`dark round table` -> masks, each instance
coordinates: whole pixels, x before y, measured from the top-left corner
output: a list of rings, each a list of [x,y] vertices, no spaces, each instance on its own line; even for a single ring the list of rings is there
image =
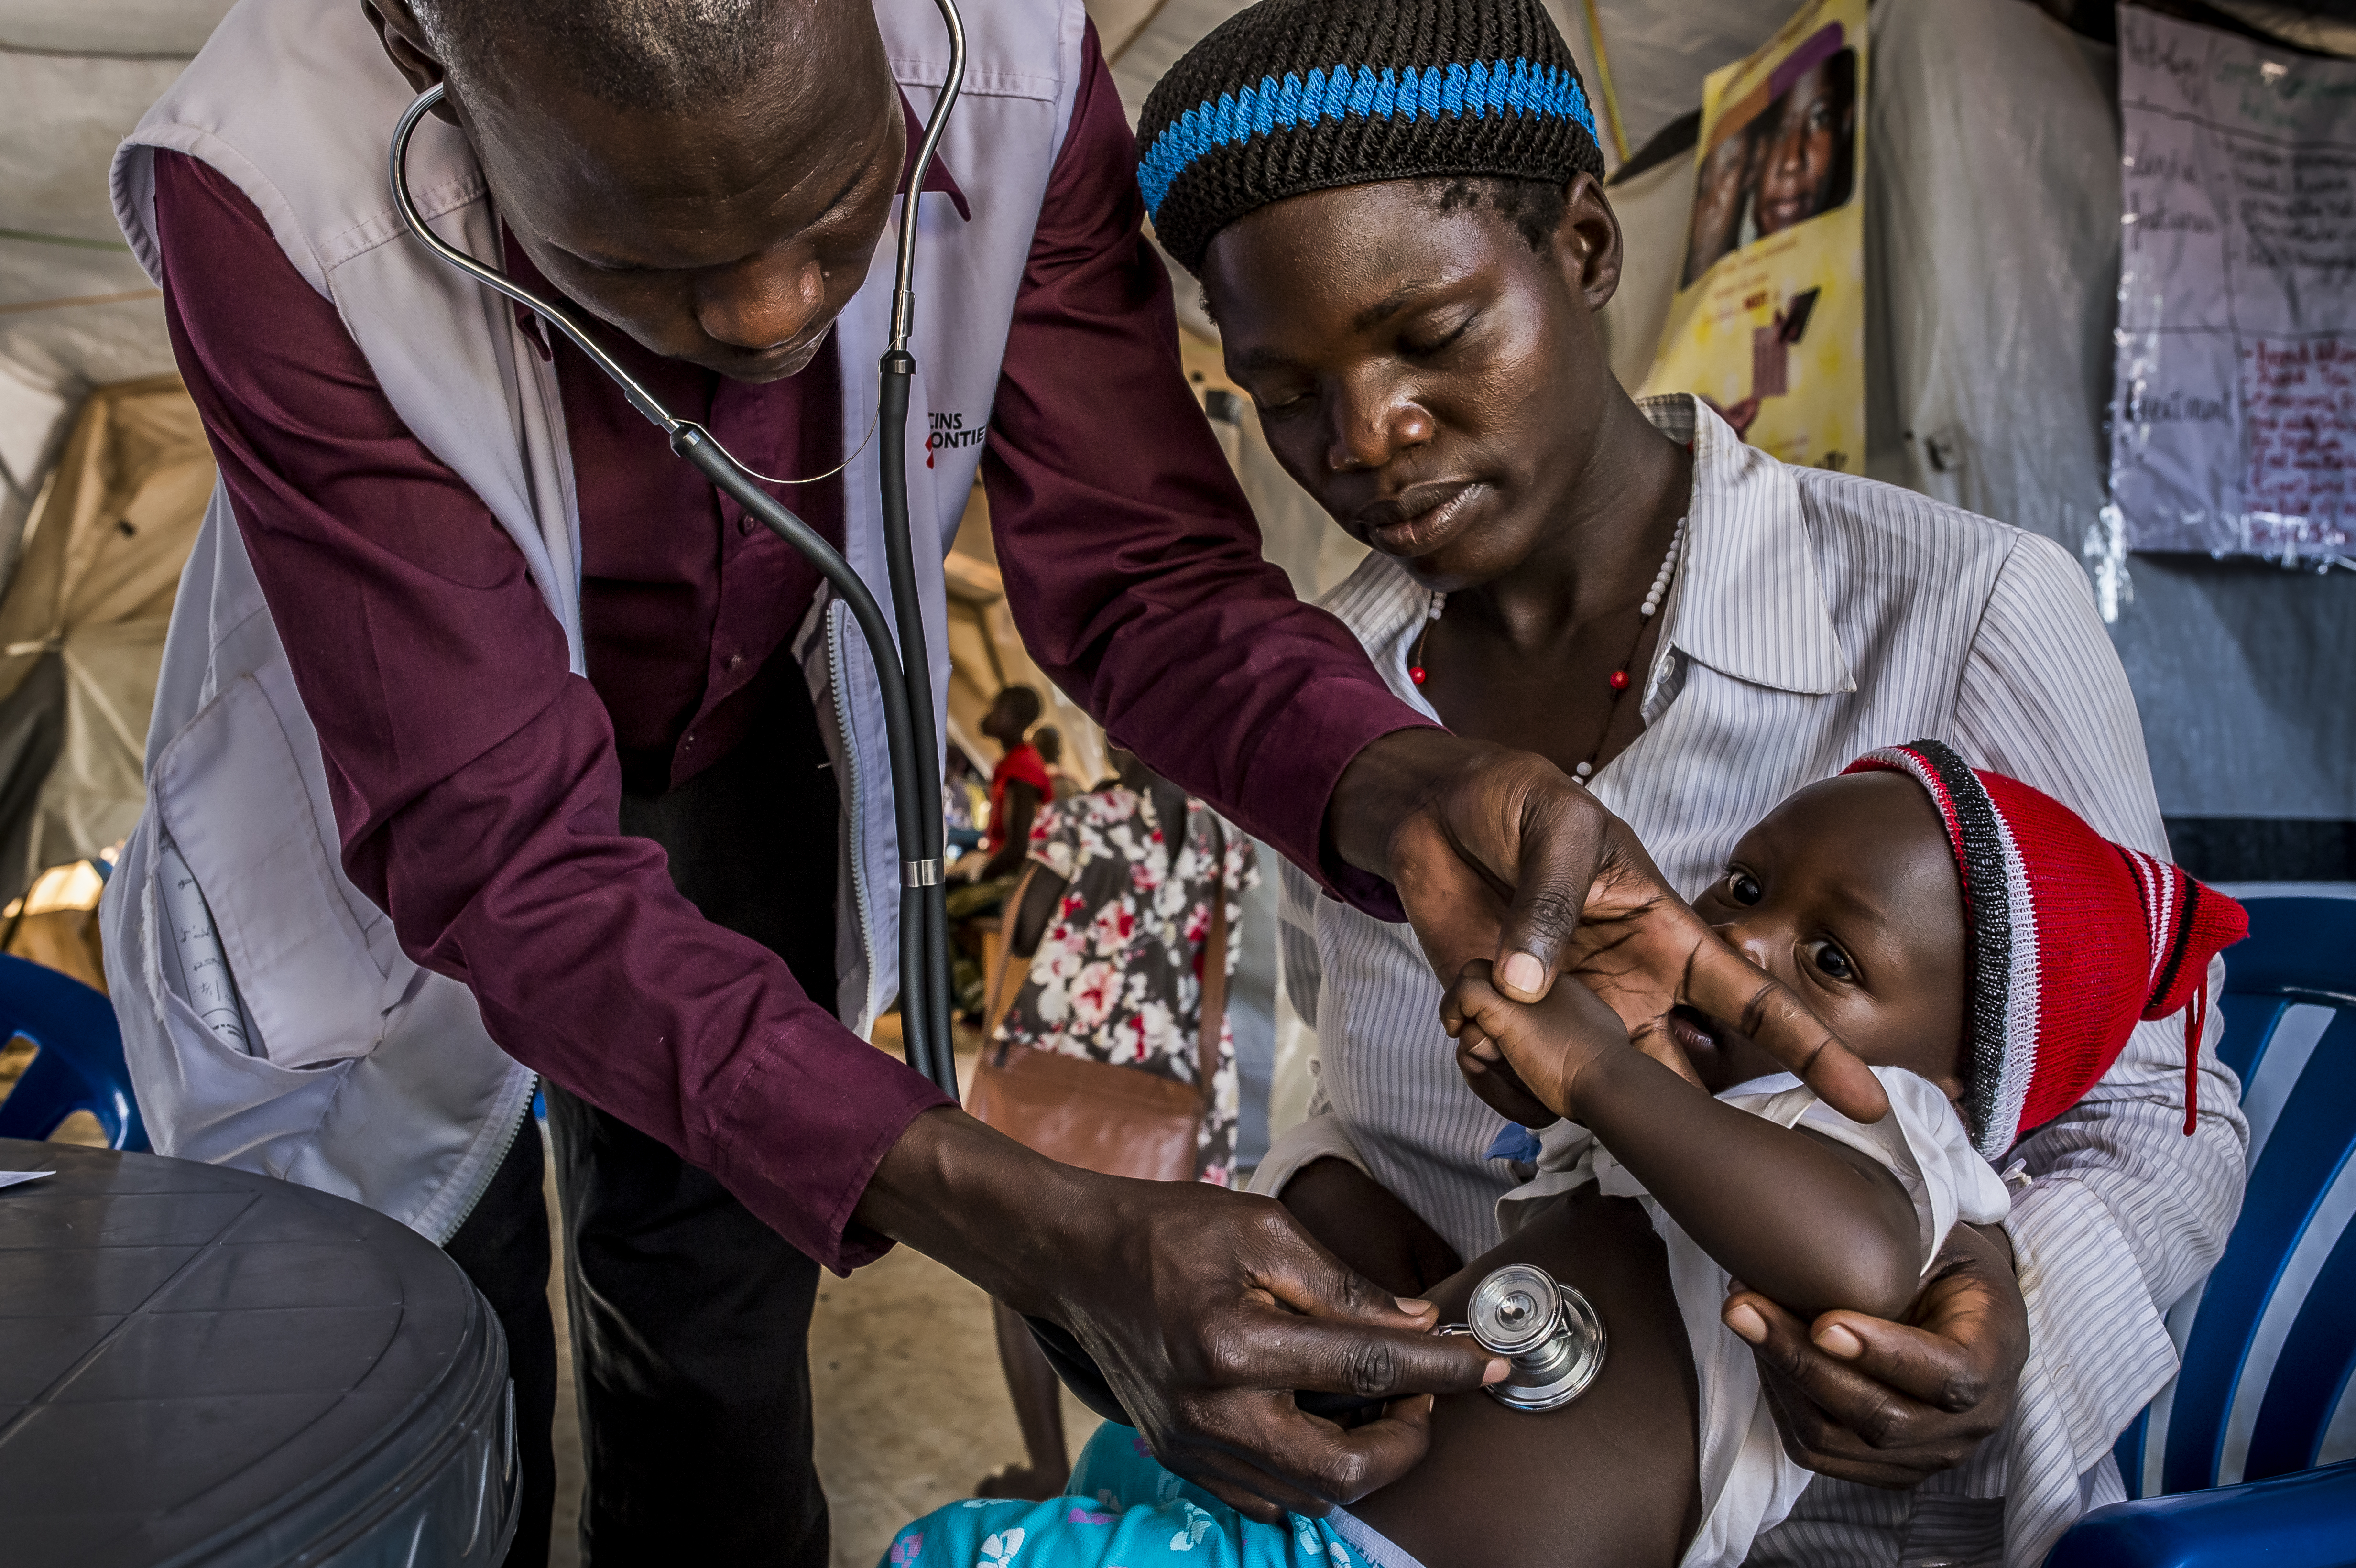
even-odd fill
[[[156,1157],[0,1139],[0,1171],[54,1170],[47,1179],[0,1189],[0,1557],[10,1568],[298,1564],[356,1568],[499,1563],[514,1529],[517,1480],[504,1337],[482,1298],[443,1251],[392,1220],[349,1201],[263,1177]]]

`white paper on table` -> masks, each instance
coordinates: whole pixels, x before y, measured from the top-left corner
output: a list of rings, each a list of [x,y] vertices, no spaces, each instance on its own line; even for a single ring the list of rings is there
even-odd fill
[[[0,1172],[0,1188],[14,1186],[53,1175],[54,1171],[37,1170],[34,1171],[9,1171]]]

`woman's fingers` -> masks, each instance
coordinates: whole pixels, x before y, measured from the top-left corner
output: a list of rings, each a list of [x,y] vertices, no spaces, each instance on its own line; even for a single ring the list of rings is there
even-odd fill
[[[1777,1370],[1778,1364],[1763,1354],[1758,1358],[1761,1381],[1786,1452],[1798,1463],[1818,1474],[1883,1488],[1911,1488],[1967,1457],[1977,1438],[1879,1447],[1820,1406],[1799,1384]]]
[[[1887,1455],[1873,1449],[1844,1429],[1835,1427],[1791,1385],[1771,1376],[1762,1376],[1762,1383],[1786,1453],[1794,1462],[1822,1476],[1887,1488],[1911,1488],[1968,1456],[1966,1451],[1946,1458],[1924,1459],[1912,1454]]]
[[[1901,1391],[1923,1404],[1951,1413],[1967,1412],[1985,1401],[2000,1373],[2000,1356],[1993,1343],[1960,1342],[1944,1335],[1848,1311],[1836,1311],[1818,1317],[1809,1335],[1815,1347],[1868,1381]]]
[[[2008,1241],[1999,1232],[1963,1223],[1953,1228],[1910,1315],[1911,1324],[1890,1322],[1844,1310],[1825,1314],[1811,1328],[1812,1343],[1866,1376],[1905,1391],[1930,1406],[1968,1417],[1991,1430],[2008,1414],[2029,1344],[2028,1318]]]
[[[1764,1381],[1784,1391],[1776,1411],[1788,1440],[1814,1453],[1930,1474],[1958,1462],[2010,1415],[2027,1347],[2026,1311],[2008,1265],[1972,1227],[1958,1226],[1914,1307],[1912,1326],[1845,1311],[1827,1313],[1808,1327],[1756,1292],[1737,1291],[1721,1312],[1728,1326],[1751,1345]]]
[[[1730,1299],[1721,1316],[1737,1333],[1750,1341],[1762,1372],[1776,1377],[1822,1412],[1828,1424],[1854,1434],[1865,1446],[1879,1447],[1902,1440],[1912,1396],[1879,1383],[1851,1365],[1830,1357],[1809,1341],[1805,1325],[1756,1292],[1740,1292]],[[1800,1433],[1812,1449],[1823,1446],[1819,1433]],[[1748,1329],[1751,1322],[1764,1325],[1765,1339],[1753,1340]]]

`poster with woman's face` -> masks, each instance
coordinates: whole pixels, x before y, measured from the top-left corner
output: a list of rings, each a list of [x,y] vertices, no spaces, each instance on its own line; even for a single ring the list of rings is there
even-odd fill
[[[1856,469],[1862,454],[1862,227],[1860,200],[1864,0],[1812,0],[1763,49],[1708,79],[1696,165],[1694,197],[1676,300],[1646,391],[1692,390],[1705,396],[1746,438],[1786,460]]]

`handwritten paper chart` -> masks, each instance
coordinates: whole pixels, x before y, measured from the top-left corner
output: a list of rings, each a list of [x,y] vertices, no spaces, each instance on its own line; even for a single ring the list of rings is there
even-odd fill
[[[2305,57],[2124,5],[2118,10],[2123,145],[2122,265],[2112,432],[2111,486],[2130,549],[2309,558],[2348,555],[2356,528],[2356,65]]]

